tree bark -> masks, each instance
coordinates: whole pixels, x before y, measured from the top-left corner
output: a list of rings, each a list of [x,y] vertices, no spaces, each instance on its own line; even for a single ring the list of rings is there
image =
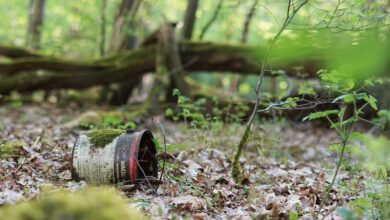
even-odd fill
[[[184,39],[191,39],[196,19],[196,13],[198,6],[198,0],[188,0],[187,8],[186,11],[183,23],[183,26],[181,34],[181,38]]]
[[[26,42],[27,47],[37,50],[40,48],[40,42],[44,17],[44,10],[45,0],[30,0],[29,14],[28,25],[27,33]]]
[[[185,74],[182,67],[181,59],[178,47],[178,41],[175,36],[175,29],[176,25],[174,26],[167,24],[161,28],[159,38],[159,44],[161,44],[161,49],[164,49],[165,59],[167,60],[166,65],[168,66],[169,76],[169,86],[166,92],[166,99],[169,101],[174,101],[172,94],[173,89],[177,88],[184,96],[191,97],[190,89],[190,85],[185,81]],[[183,26],[181,34],[180,40],[191,40],[193,31],[196,20],[196,13],[198,6],[198,0],[188,0],[185,14],[183,22]]]
[[[142,0],[123,0],[118,9],[118,12],[114,20],[114,26],[111,39],[109,51],[111,54],[116,52],[125,50],[134,49],[136,46],[136,37],[134,33],[135,25],[135,17],[137,13]],[[109,100],[110,105],[121,105],[126,103],[129,97],[141,78],[140,76],[137,81],[123,82],[118,85],[116,89],[112,90],[112,95]],[[109,90],[107,87],[105,90]]]
[[[134,28],[134,19],[137,12],[140,4],[142,0],[122,0],[114,20],[114,24],[112,34],[108,51],[112,53],[122,50],[125,46],[128,41],[129,43],[129,38],[135,37],[132,34],[129,37],[128,30]],[[125,48],[128,49],[130,48]]]

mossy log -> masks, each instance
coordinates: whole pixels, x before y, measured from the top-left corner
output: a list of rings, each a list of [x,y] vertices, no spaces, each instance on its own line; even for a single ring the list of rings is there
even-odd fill
[[[80,89],[90,87],[96,85],[102,85],[117,82],[129,81],[149,72],[154,72],[156,69],[156,45],[151,45],[146,47],[120,53],[107,58],[89,61],[75,61],[67,60],[41,54],[37,54],[17,48],[0,47],[0,56],[4,56],[17,59],[0,62],[0,93],[6,93],[12,90],[25,91],[30,91],[38,89],[71,88]],[[213,71],[214,72],[234,72],[240,74],[257,74],[259,70],[264,50],[260,47],[194,42],[181,42],[179,45],[179,51],[183,67],[186,72]],[[287,75],[294,77],[316,77],[316,73],[321,65],[317,60],[301,59],[290,62],[276,63],[271,66],[273,70],[284,70]]]
[[[14,58],[32,57],[37,57],[41,56],[41,55],[30,50],[22,48],[16,47],[4,46],[0,46],[0,56],[2,56],[10,58]]]

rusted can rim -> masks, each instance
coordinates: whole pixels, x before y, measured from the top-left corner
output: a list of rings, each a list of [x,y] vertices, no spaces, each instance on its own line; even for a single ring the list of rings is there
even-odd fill
[[[152,140],[153,136],[150,130],[142,130],[144,131],[136,132],[132,133],[135,138],[131,143],[129,156],[128,161],[129,159],[129,180],[132,181],[136,181],[139,177],[143,177],[147,178],[145,171],[142,172],[141,169],[144,169],[143,168],[139,162],[139,155],[140,147],[146,147],[153,157],[154,158],[150,158],[152,163],[152,172],[153,170],[152,176],[157,177],[157,161],[155,156],[156,154],[156,147]],[[142,141],[152,141],[146,145],[143,145]],[[130,132],[123,135],[131,134]],[[141,173],[137,172],[141,171]],[[119,143],[119,138],[118,141]]]

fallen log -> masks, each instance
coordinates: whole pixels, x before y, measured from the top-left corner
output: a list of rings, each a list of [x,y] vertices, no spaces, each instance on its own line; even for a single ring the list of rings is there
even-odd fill
[[[41,70],[59,72],[71,75],[83,72],[89,72],[104,71],[117,68],[131,69],[138,64],[134,61],[148,60],[149,68],[154,70],[155,50],[155,46],[150,46],[118,54],[101,60],[86,61],[82,62],[78,61],[67,60],[39,54],[32,54],[27,51],[21,52],[20,48],[14,49],[17,51],[11,52],[14,48],[9,48],[4,52],[4,46],[0,52],[0,56],[8,56],[15,57],[17,53],[24,54],[23,59],[18,59],[11,62],[0,62],[0,75],[16,75],[21,72]],[[259,63],[263,55],[263,48],[250,46],[207,43],[181,42],[179,46],[179,51],[182,58],[184,68],[189,71],[208,71],[235,72],[243,74],[250,74],[257,73],[260,65]],[[315,77],[315,72],[320,66],[318,60],[307,60],[300,58],[292,62],[278,63],[273,64],[272,70],[284,70],[289,75],[293,77]]]
[[[27,49],[16,47],[4,46],[0,46],[0,56],[2,56],[7,57],[12,59],[13,58],[33,57],[37,57],[41,56],[39,54]]]
[[[25,91],[30,91],[38,89],[71,88],[78,89],[87,88],[96,85],[103,85],[115,82],[129,81],[149,72],[155,71],[156,47],[154,44],[146,47],[120,53],[104,59],[88,61],[77,61],[67,60],[21,50],[13,48],[1,47],[0,56],[5,56],[18,59],[10,61],[0,62],[0,93],[6,93],[12,90]],[[213,71],[226,72],[234,72],[240,74],[256,74],[260,68],[260,61],[263,55],[263,51],[261,47],[207,43],[181,42],[179,45],[179,50],[185,72]],[[284,70],[286,74],[292,77],[316,77],[316,73],[320,65],[320,61],[300,59],[292,62],[286,62],[272,65],[272,70]],[[272,73],[269,70],[267,74]]]

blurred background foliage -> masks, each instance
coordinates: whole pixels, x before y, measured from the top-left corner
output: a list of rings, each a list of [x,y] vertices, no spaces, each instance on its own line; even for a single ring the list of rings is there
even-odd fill
[[[84,0],[72,1],[48,0],[45,6],[44,26],[42,31],[43,37],[41,43],[43,52],[77,58],[81,57],[86,58],[99,56],[97,46],[100,36],[100,17],[102,0]],[[334,11],[338,1],[311,0],[299,13],[295,18],[286,35],[299,34],[299,30],[316,29],[324,29],[345,31],[352,30],[351,36],[356,36],[356,30],[372,28],[389,23],[389,19],[386,15],[389,6],[387,1],[343,0],[336,12]],[[233,0],[224,0],[221,9],[217,18],[205,35],[204,40],[231,43],[239,43],[244,21],[253,1]],[[157,28],[164,20],[171,21],[181,21],[186,8],[187,1],[181,0],[164,1],[160,0],[144,0],[140,6],[140,10],[136,18],[139,25],[135,31],[138,37],[142,38]],[[248,40],[248,44],[258,44],[263,45],[270,40],[279,28],[286,12],[286,2],[281,0],[276,1],[266,0],[259,0],[251,25]],[[2,15],[0,22],[1,31],[0,38],[3,44],[23,46],[25,41],[29,0],[10,0],[0,2],[0,11]],[[202,29],[210,19],[219,1],[200,1],[196,14],[196,20],[193,38],[198,39]],[[109,0],[105,9],[106,13],[106,38],[110,38],[114,16],[121,0]]]
[[[333,0],[329,1],[319,0],[312,0],[302,8],[284,33],[279,45],[280,50],[273,51],[274,62],[287,61],[303,56],[310,57],[328,54],[332,59],[327,61],[328,66],[355,75],[356,72],[367,74],[374,72],[383,72],[384,60],[387,56],[383,46],[379,42],[388,36],[389,13],[390,4],[389,0]],[[45,5],[44,22],[42,29],[41,52],[74,59],[85,59],[100,58],[99,45],[102,37],[100,31],[103,0],[82,0],[74,1],[48,0]],[[199,40],[202,30],[212,17],[219,3],[223,2],[218,15],[204,36],[203,41],[209,41],[221,43],[238,44],[242,43],[242,33],[248,14],[256,1],[256,8],[251,21],[246,44],[263,46],[267,45],[280,27],[283,20],[286,15],[286,1],[260,0],[218,0],[213,1],[200,1],[196,14],[196,19],[192,40]],[[143,0],[135,19],[136,27],[132,30],[128,30],[140,41],[166,21],[182,22],[188,1],[180,0],[165,1],[161,0]],[[24,46],[28,21],[28,9],[30,0],[10,0],[0,2],[0,12],[2,16],[0,23],[0,39],[3,45]],[[223,75],[205,74],[193,74],[192,78],[209,85],[215,85],[227,91],[233,91],[244,97],[251,97],[257,76],[241,76],[237,88],[232,89],[232,85],[237,79],[233,74],[227,73]],[[106,14],[105,29],[105,49],[109,46],[115,15],[121,0],[109,0],[103,10]],[[276,79],[276,98],[287,94],[292,85],[291,81],[282,75]],[[364,30],[370,30],[380,41],[370,38],[358,47],[350,47],[361,42]],[[264,93],[270,93],[269,79],[266,80],[262,88]],[[374,67],[378,71],[365,71]],[[343,48],[339,46],[342,42],[346,43]],[[328,45],[327,51],[323,50]]]

